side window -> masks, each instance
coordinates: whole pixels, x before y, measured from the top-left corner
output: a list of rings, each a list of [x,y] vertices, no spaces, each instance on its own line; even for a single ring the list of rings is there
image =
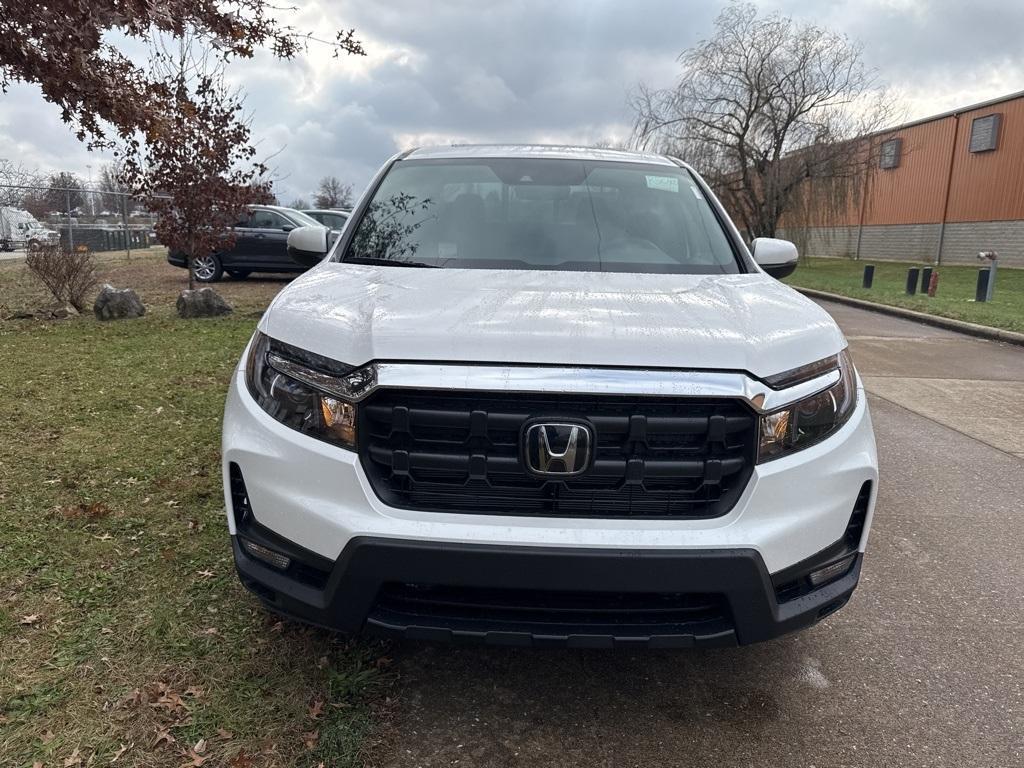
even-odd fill
[[[341,215],[329,215],[325,217],[327,220],[321,222],[338,229],[343,228],[349,217]]]
[[[283,217],[276,213],[271,211],[257,210],[252,213],[249,226],[262,229],[281,229],[282,227],[290,225],[290,222]]]
[[[251,223],[252,213],[247,211],[239,215],[238,219],[233,226],[236,228],[249,228],[253,225]]]

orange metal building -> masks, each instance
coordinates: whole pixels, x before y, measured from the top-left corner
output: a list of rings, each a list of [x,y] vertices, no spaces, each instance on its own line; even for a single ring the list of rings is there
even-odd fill
[[[836,226],[812,230],[809,247],[813,254],[953,263],[976,262],[978,251],[998,251],[1001,265],[1024,266],[1024,91],[906,124],[885,134],[880,158],[872,169],[861,201]]]

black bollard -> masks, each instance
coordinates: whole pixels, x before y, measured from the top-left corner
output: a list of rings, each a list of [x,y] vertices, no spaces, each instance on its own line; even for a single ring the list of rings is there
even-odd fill
[[[920,290],[921,294],[927,294],[929,289],[930,282],[933,269],[932,267],[923,267],[921,273]]]
[[[975,302],[986,302],[989,278],[989,270],[986,268],[979,270],[978,278],[977,282]]]
[[[864,268],[862,288],[869,289],[872,287],[875,268],[874,265],[866,265]]]
[[[908,270],[906,284],[906,293],[909,295],[915,295],[917,287],[919,272],[919,268],[910,268]]]

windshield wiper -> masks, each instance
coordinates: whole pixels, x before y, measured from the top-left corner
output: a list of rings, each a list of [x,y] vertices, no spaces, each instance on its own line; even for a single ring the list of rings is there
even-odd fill
[[[427,263],[375,257],[351,257],[343,260],[343,263],[353,263],[371,265],[377,265],[407,267],[418,268],[439,268],[441,266]]]

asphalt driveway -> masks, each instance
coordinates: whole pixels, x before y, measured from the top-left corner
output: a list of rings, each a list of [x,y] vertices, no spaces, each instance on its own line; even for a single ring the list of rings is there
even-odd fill
[[[1024,350],[836,305],[826,305],[843,327],[869,391],[883,472],[876,518],[861,586],[848,606],[810,631],[758,646],[721,651],[653,652],[547,651],[405,644],[396,648],[400,695],[380,764],[388,766],[819,766],[977,766],[1007,768],[1024,762]]]

